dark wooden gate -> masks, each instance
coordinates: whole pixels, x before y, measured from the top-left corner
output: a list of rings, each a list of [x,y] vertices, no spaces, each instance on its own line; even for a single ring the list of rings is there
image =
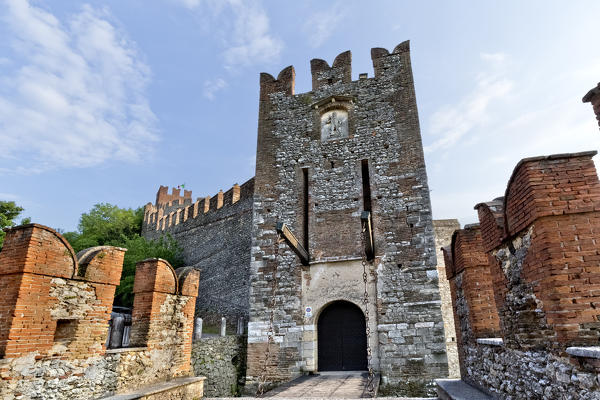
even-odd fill
[[[323,371],[361,371],[367,369],[367,354],[366,350],[367,344],[364,315],[361,309],[352,303],[344,301],[339,301],[332,304],[322,311],[318,319],[318,370]]]

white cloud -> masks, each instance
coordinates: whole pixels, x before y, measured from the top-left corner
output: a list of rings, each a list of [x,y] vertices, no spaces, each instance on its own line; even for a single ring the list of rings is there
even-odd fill
[[[227,87],[227,83],[224,79],[220,78],[212,79],[204,81],[204,88],[203,93],[205,97],[212,101],[215,97],[215,93]]]
[[[0,201],[14,201],[19,200],[19,196],[11,193],[0,193]]]
[[[303,30],[308,37],[310,45],[315,48],[319,47],[334,33],[336,29],[346,16],[348,6],[338,1],[326,9],[315,12],[308,18],[303,26]]]
[[[480,55],[481,59],[487,61],[492,61],[497,63],[501,63],[505,61],[506,59],[506,54],[502,53],[489,53],[481,52]]]
[[[277,60],[283,47],[282,41],[272,35],[269,30],[269,19],[266,13],[259,4],[253,2],[238,0],[228,0],[234,20],[234,29],[231,36],[228,41],[228,47],[223,53],[226,67],[233,68],[239,65],[244,66],[268,62],[272,62]]]
[[[488,65],[488,70],[480,73],[476,80],[475,88],[456,104],[446,105],[432,115],[429,122],[430,127],[429,132],[436,139],[424,148],[425,152],[431,152],[450,149],[471,133],[484,126],[490,119],[490,107],[500,101],[506,99],[514,88],[514,82],[495,70],[505,60],[505,56],[497,54],[493,55],[482,53],[481,59],[495,65]]]
[[[137,161],[152,148],[152,142],[157,140],[155,128],[156,118],[150,108],[145,93],[151,71],[139,58],[135,45],[109,21],[110,17],[105,11],[86,6],[65,21],[60,21],[50,12],[21,0],[9,0],[2,19],[11,35],[10,40],[14,52],[25,61],[11,68],[1,70],[5,77],[0,84],[0,156],[10,163],[9,167],[4,166],[0,172],[26,172],[35,173],[54,168],[93,166],[111,160]],[[22,164],[25,159],[30,160],[26,166]]]
[[[211,15],[212,19],[209,23],[223,36],[223,50],[222,55],[227,69],[232,70],[241,66],[246,66],[277,61],[283,48],[283,42],[271,33],[269,17],[259,0],[173,0],[184,6],[199,13]]]
[[[283,42],[271,32],[269,18],[260,1],[256,0],[170,0],[193,11],[211,28],[206,31],[209,35],[221,37],[223,66],[229,73],[234,74],[241,68],[260,64],[277,62],[283,48]],[[217,92],[226,86],[222,78],[213,78],[205,82],[204,96],[211,100],[215,98]]]
[[[177,3],[184,6],[185,7],[191,9],[193,9],[199,6],[201,2],[201,0],[171,0],[175,3]]]
[[[581,102],[581,97],[593,84],[598,68],[565,70],[563,66],[545,69],[535,65],[527,65],[522,59],[520,64],[512,65],[516,61],[507,55],[481,53],[481,58],[487,65],[476,79],[473,87],[466,90],[463,95],[457,94],[455,105],[446,105],[425,119],[423,135],[426,146],[426,155],[434,218],[459,218],[463,224],[478,221],[473,205],[503,195],[512,170],[520,159],[527,157],[597,149],[600,138],[597,124],[590,106]],[[600,58],[588,65],[594,67],[600,66]]]

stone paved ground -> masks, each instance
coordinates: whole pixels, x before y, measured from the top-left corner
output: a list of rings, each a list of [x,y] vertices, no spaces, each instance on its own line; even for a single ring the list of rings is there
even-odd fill
[[[369,397],[367,393],[363,393],[367,378],[367,374],[362,372],[332,372],[309,376],[303,376],[293,381],[283,385],[265,394],[264,397],[276,399],[283,399],[287,398],[292,399],[302,398],[319,399],[356,399]],[[378,400],[435,400],[433,399],[388,397],[379,397]],[[224,398],[207,398],[204,400],[224,400]],[[254,398],[235,398],[235,400],[248,400]]]
[[[360,372],[338,372],[334,373],[322,373],[318,375],[308,376],[304,376],[293,381],[288,384],[279,387],[266,394],[265,397],[280,398],[304,398],[308,397],[325,398],[361,398],[367,381],[367,374]]]

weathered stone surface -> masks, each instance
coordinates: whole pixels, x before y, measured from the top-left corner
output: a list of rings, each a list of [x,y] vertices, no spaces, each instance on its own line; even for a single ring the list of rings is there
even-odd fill
[[[394,385],[408,380],[423,388],[430,386],[433,378],[447,376],[446,349],[435,260],[433,229],[430,203],[407,43],[390,53],[384,50],[373,52],[375,78],[352,81],[348,78],[350,56],[342,57],[331,69],[324,61],[312,62],[314,91],[294,95],[294,67],[285,68],[276,79],[266,73],[261,76],[261,86],[252,243],[248,369],[248,382],[255,382],[261,374],[269,325],[271,284],[276,262],[278,282],[274,315],[275,337],[277,351],[273,367],[268,370],[268,380],[272,382],[286,381],[304,372],[319,369],[313,357],[315,348],[314,321],[307,320],[304,310],[313,304],[307,304],[318,271],[339,262],[339,268],[360,261],[362,252],[360,214],[366,207],[367,197],[363,187],[365,164],[367,164],[375,244],[375,261],[367,267],[367,274],[374,283],[370,301],[377,311],[369,316],[386,329],[372,332],[372,339],[378,339],[377,351],[373,353],[373,364],[379,367],[385,384]],[[275,261],[276,222],[286,223],[310,253],[311,265],[303,268],[286,245],[278,246],[279,255]],[[348,114],[348,137],[322,139],[321,117],[337,108]],[[360,298],[365,288],[349,283],[355,279],[361,280],[362,271],[357,270],[353,277],[331,279],[329,300]],[[315,316],[322,310],[314,307]]]
[[[225,336],[223,337],[216,337],[204,338],[193,343],[192,354],[192,366],[195,375],[207,377],[204,383],[204,392],[207,397],[232,397],[240,394],[245,380],[246,364],[247,340],[246,336]]]

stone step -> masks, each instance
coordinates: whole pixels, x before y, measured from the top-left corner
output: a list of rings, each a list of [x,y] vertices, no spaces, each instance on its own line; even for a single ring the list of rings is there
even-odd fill
[[[438,395],[441,400],[492,400],[493,398],[478,389],[459,379],[437,379],[436,381]]]
[[[377,397],[376,400],[441,400],[438,398],[426,398],[404,397]],[[254,397],[206,397],[202,400],[248,400],[259,399]],[[323,399],[332,400],[358,400],[361,398],[349,398],[335,397],[331,398],[317,397],[303,397],[303,399],[308,400],[325,400]],[[299,399],[292,397],[278,397],[278,399]]]
[[[147,399],[155,399],[176,398],[184,400],[193,400],[202,398],[203,392],[203,385],[204,377],[184,377],[139,388],[135,390],[100,398],[102,400],[124,400]]]

